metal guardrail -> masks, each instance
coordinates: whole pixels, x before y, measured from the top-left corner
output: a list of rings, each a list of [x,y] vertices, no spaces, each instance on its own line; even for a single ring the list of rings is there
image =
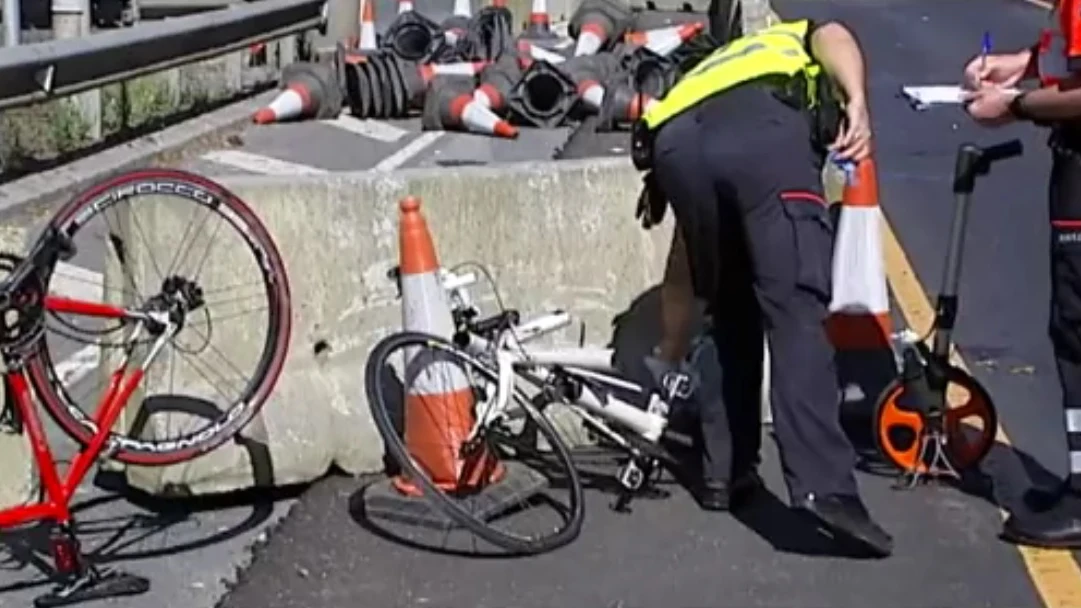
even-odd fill
[[[248,47],[252,44],[312,29],[325,30],[327,14],[326,0],[262,0],[200,14],[154,22],[144,22],[131,28],[94,34],[86,37],[17,46],[0,49],[0,110],[36,103],[47,99],[69,95],[146,74],[194,62]]]

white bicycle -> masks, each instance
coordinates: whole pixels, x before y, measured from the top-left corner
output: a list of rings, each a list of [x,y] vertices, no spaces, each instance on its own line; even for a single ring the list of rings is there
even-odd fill
[[[383,338],[369,353],[364,386],[373,417],[390,456],[436,508],[453,521],[500,548],[516,554],[533,554],[555,549],[576,539],[583,521],[582,479],[565,441],[553,427],[550,405],[559,404],[596,442],[620,448],[628,457],[615,473],[620,492],[612,508],[626,512],[633,497],[648,491],[665,493],[651,486],[665,464],[676,464],[661,440],[690,446],[691,438],[668,429],[669,409],[666,400],[621,376],[614,366],[612,349],[587,347],[543,348],[525,345],[574,323],[569,313],[558,309],[521,324],[519,312],[503,308],[497,292],[498,313],[482,319],[468,288],[478,281],[474,272],[458,274],[454,270],[443,272],[443,282],[449,296],[456,329],[452,340],[416,332],[400,331]],[[440,417],[419,412],[425,401],[416,399],[405,409],[402,379],[408,366],[410,379],[423,374],[426,395],[433,392],[433,368],[447,376],[446,394],[460,391],[464,376],[474,396],[474,420],[466,431],[448,429],[450,456],[464,462],[456,473],[461,484],[436,479],[406,443],[430,442],[430,433],[412,442],[403,440],[409,433],[411,415],[429,422]],[[494,452],[500,462],[525,464],[533,475],[550,475],[543,484],[548,491],[566,491],[565,502],[533,492],[529,507],[557,504],[558,522],[530,535],[506,531],[507,523],[536,519],[507,503],[506,493],[493,492],[494,484],[480,483],[481,462]],[[404,409],[405,433],[395,425],[395,413]],[[424,371],[416,371],[416,361],[429,361]],[[394,370],[394,382],[388,382],[388,370]],[[487,270],[478,267],[494,287]],[[555,460],[550,465],[538,462],[544,458]]]

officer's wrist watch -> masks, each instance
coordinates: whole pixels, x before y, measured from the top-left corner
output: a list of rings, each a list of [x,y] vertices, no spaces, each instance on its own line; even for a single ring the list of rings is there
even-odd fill
[[[1023,106],[1024,97],[1029,93],[1026,91],[1015,96],[1008,105],[1008,110],[1013,117],[1018,120],[1032,120],[1033,118]]]

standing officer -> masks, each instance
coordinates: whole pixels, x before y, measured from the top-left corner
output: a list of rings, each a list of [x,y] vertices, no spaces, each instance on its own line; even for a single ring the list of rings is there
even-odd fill
[[[715,328],[724,384],[745,389],[737,402],[725,404],[729,409],[757,413],[759,386],[749,381],[760,376],[763,326],[771,344],[772,410],[785,479],[793,506],[812,515],[832,533],[857,541],[881,557],[892,552],[892,538],[872,520],[860,499],[854,474],[855,454],[839,423],[840,397],[832,349],[824,328],[831,296],[832,228],[819,174],[829,147],[841,157],[857,161],[869,155],[871,145],[862,54],[852,34],[838,23],[817,24],[804,20],[778,24],[735,40],[703,59],[661,100],[648,108],[632,136],[632,156],[638,168],[651,170],[646,179],[654,203],[667,200],[675,213],[680,245],[685,247],[693,293],[707,301]],[[754,468],[758,443],[752,443],[732,469],[736,478]],[[844,92],[846,121],[842,127],[834,83]],[[661,355],[678,356],[679,346],[661,344]],[[677,336],[678,312],[663,313]],[[658,205],[646,203],[654,216]]]
[[[1040,43],[1022,51],[974,58],[964,70],[967,87],[975,90],[968,95],[967,111],[980,125],[995,127],[1023,119],[1051,129],[1049,144],[1054,158],[1050,177],[1049,200],[1052,241],[1050,246],[1052,282],[1049,331],[1061,384],[1069,461],[1069,477],[1058,491],[1040,498],[1044,505],[1033,513],[1013,513],[1004,525],[1004,537],[1014,542],[1039,546],[1081,549],[1081,155],[1081,53],[1081,1],[1060,0],[1053,15],[1053,27],[1042,34]],[[1018,83],[1037,76],[1042,87],[1023,93],[1007,90]]]

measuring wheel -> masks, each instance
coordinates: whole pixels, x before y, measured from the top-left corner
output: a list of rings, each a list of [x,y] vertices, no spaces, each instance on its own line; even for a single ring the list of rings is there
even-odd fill
[[[988,393],[978,381],[965,371],[951,365],[946,368],[946,411],[944,417],[942,450],[950,465],[957,471],[963,471],[976,465],[987,455],[994,443],[998,425],[996,411]],[[928,472],[925,443],[930,425],[922,413],[904,408],[900,403],[904,394],[904,387],[900,379],[895,379],[882,393],[875,407],[873,432],[877,448],[887,462],[907,473],[924,474]]]

